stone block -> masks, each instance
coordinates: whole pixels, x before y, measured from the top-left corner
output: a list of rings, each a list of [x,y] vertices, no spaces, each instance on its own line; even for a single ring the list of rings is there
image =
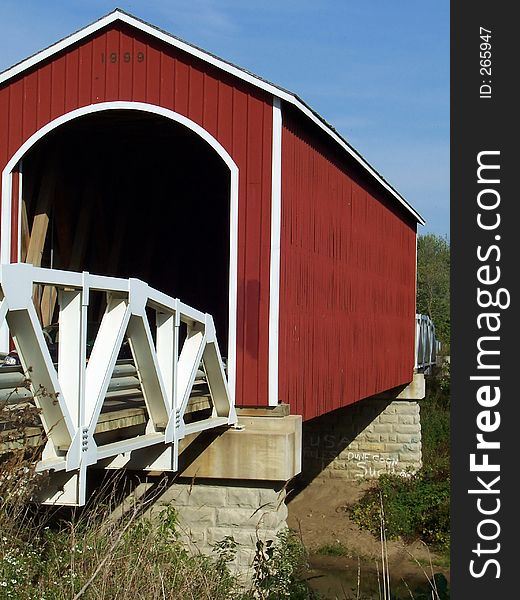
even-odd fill
[[[380,415],[378,419],[380,424],[394,424],[398,422],[398,414],[394,412],[395,413],[387,413],[386,411]]]
[[[369,452],[383,452],[385,449],[385,444],[381,443],[367,443],[365,446],[366,451]]]
[[[420,434],[420,426],[414,425],[408,425],[400,424],[395,426],[395,432],[399,434],[403,434],[407,433],[412,434]]]
[[[207,527],[215,525],[216,519],[216,511],[219,510],[212,507],[202,506],[186,506],[184,507],[178,507],[178,517],[179,523],[182,527],[186,526],[193,530],[202,526]]]
[[[196,545],[198,548],[208,543],[205,538],[205,531],[197,529],[194,523],[194,527],[190,527],[181,529],[178,539],[181,543],[187,544],[191,544]]]
[[[208,528],[207,533],[207,543],[212,546],[221,541],[226,537],[229,536],[233,537],[235,541],[238,545],[245,546],[254,547],[257,537],[257,531],[254,529],[243,529],[224,527],[216,527]]]
[[[327,467],[327,468],[335,470],[343,470],[347,469],[349,465],[349,461],[343,460],[336,460]]]
[[[257,526],[261,513],[250,508],[223,507],[216,510],[216,523],[218,526],[231,527],[240,527],[244,526],[253,528]]]
[[[202,484],[195,484],[189,487],[187,494],[189,503],[199,506],[205,506],[218,507],[224,505],[226,502],[227,490],[225,486],[218,486]]]
[[[248,528],[255,529],[256,527],[269,528],[277,527],[286,515],[285,510],[280,514],[275,510],[258,510],[254,511],[250,509],[226,508],[219,508],[216,513],[216,525],[220,527],[237,528]]]
[[[355,478],[357,473],[359,472],[359,468],[348,467],[348,469],[340,470],[332,470],[328,471],[328,474],[331,479],[338,479],[351,480]]]
[[[189,487],[188,485],[180,484],[172,484],[172,485],[162,493],[158,501],[159,503],[164,505],[173,504],[177,507],[184,506],[189,506],[190,502]]]
[[[242,547],[237,549],[237,558],[236,562],[241,571],[245,568],[251,568],[255,554],[255,548],[248,548]]]
[[[257,509],[262,505],[261,492],[259,488],[235,487],[229,487],[227,491],[227,505],[239,508],[246,508]],[[219,506],[224,506],[224,502]]]
[[[401,462],[412,463],[417,463],[421,462],[421,453],[419,452],[403,452],[399,454],[399,459]]]
[[[373,428],[374,432],[381,433],[390,433],[394,430],[392,424],[376,423]]]
[[[403,415],[407,414],[410,415],[414,415],[419,414],[419,406],[417,402],[411,402],[399,401],[401,402],[396,401],[396,413],[399,415]]]
[[[277,507],[284,503],[286,492],[285,488],[278,489],[266,488],[259,488],[260,502],[260,506],[270,505],[269,508]]]
[[[399,414],[398,416],[399,424],[408,425],[412,425],[416,423],[415,419],[417,418],[417,415],[403,414]]]

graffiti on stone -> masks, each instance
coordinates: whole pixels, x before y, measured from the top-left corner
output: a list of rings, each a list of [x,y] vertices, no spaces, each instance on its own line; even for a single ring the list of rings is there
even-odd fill
[[[389,474],[407,477],[409,473],[410,461],[403,462],[399,460],[399,453],[395,451],[395,446],[401,446],[399,451],[414,450],[415,448],[403,443],[398,444],[393,439],[389,443],[381,441],[381,435],[364,431],[364,440],[358,435],[339,435],[327,432],[310,432],[304,437],[303,454],[304,460],[315,463],[319,463],[322,471],[326,469],[331,471],[339,476],[341,471],[350,478],[368,479],[377,478],[383,474]],[[364,446],[371,446],[371,449],[358,449]]]
[[[405,476],[408,474],[399,466],[399,460],[396,456],[388,455],[388,456],[366,452],[348,452],[347,456],[342,460],[353,463],[353,466],[359,471],[355,473],[355,477],[364,479],[369,478],[376,478],[383,474],[388,474]]]

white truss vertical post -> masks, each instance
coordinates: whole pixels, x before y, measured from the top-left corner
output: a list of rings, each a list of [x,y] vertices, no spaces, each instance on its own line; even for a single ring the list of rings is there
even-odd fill
[[[59,314],[58,349],[58,375],[64,398],[69,410],[76,431],[67,455],[67,470],[79,468],[81,460],[81,432],[84,419],[84,375],[86,362],[85,351],[85,340],[82,325],[83,317],[82,313],[83,295],[82,290],[59,290],[58,299],[60,310]]]
[[[170,419],[166,431],[166,442],[172,442],[176,443],[176,413],[177,409],[176,402],[176,391],[177,371],[180,316],[177,308],[173,314],[160,312],[156,312],[157,336],[157,357],[165,388],[166,397],[170,408]]]

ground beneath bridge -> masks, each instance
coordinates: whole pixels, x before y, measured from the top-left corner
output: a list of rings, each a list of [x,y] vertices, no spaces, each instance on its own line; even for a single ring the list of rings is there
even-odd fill
[[[381,543],[372,534],[359,528],[349,517],[348,508],[356,503],[373,482],[367,481],[354,482],[330,479],[316,479],[297,495],[290,494],[288,524],[290,528],[300,533],[302,540],[309,553],[309,568],[306,576],[312,588],[326,598],[342,600],[352,598],[366,599],[379,598],[377,568],[381,569]],[[389,541],[388,546],[388,559],[392,593],[396,593],[400,597],[410,597],[409,587],[412,592],[427,583],[425,572],[431,578],[432,573],[431,560],[434,573],[441,573],[449,580],[449,569],[442,558],[431,552],[420,542],[406,544],[402,541]]]

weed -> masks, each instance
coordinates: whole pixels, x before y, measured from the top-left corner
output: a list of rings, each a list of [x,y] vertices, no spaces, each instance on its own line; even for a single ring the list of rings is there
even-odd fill
[[[342,556],[344,557],[351,556],[351,552],[341,543],[333,543],[331,544],[325,544],[317,549],[315,552],[316,554],[324,556]]]
[[[256,600],[276,600],[284,598],[289,598],[297,600],[307,600],[315,597],[301,577],[301,573],[306,563],[306,552],[300,540],[295,533],[287,529],[281,531],[277,537],[277,542],[257,540],[255,556],[253,562],[253,585],[250,597]]]
[[[370,530],[375,536],[380,534],[380,497],[382,498],[386,519],[386,531],[389,538],[420,539],[445,555],[449,554],[450,532],[450,424],[449,399],[444,392],[439,391],[444,385],[449,390],[449,369],[439,373],[436,382],[421,405],[423,468],[408,478],[387,474],[380,477],[376,487],[368,491],[357,505],[351,509],[351,515],[360,527]]]

